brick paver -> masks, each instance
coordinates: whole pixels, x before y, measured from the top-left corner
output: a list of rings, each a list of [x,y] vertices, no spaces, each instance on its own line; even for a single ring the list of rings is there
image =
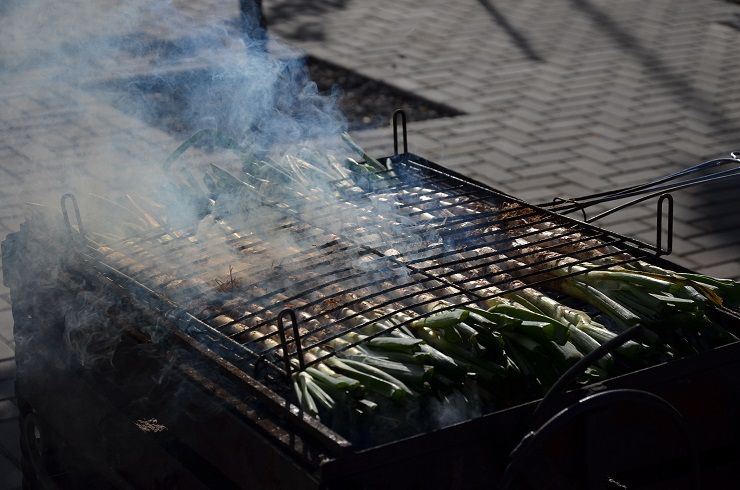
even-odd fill
[[[730,79],[740,71],[736,48],[740,33],[722,23],[740,12],[740,7],[723,1],[636,1],[614,2],[587,0],[500,2],[490,0],[414,3],[390,1],[341,4],[315,18],[311,13],[271,18],[270,8],[285,12],[285,4],[298,5],[302,2],[267,3],[271,28],[307,51],[336,59],[349,67],[465,111],[468,115],[432,123],[410,123],[411,150],[463,171],[524,198],[542,202],[554,196],[575,196],[647,180],[740,147],[740,89]],[[734,197],[736,184],[729,182],[676,193],[676,262],[702,270],[718,260],[735,263],[740,219]],[[613,229],[642,236],[654,234],[654,212],[636,220],[625,212],[606,222]],[[362,133],[357,138],[378,153],[389,152],[390,144],[375,132],[367,140]],[[320,25],[322,35],[315,38],[300,36],[302,25]],[[715,234],[727,237],[731,244],[718,249],[708,237]]]
[[[493,0],[425,1],[398,0],[309,2],[301,0],[264,1],[271,33],[308,52],[467,113],[458,117],[409,123],[410,150],[536,203],[558,196],[574,196],[641,182],[740,147],[740,59],[737,55],[740,32],[725,24],[740,13],[740,6],[721,0],[620,0],[526,0],[507,2]],[[78,168],[80,174],[95,173],[97,164],[126,165],[134,159],[149,158],[154,162],[178,141],[64,84],[43,82],[44,72],[34,71],[19,75],[0,86],[0,237],[18,228],[24,214],[22,202],[40,195],[59,196],[77,181],[61,177],[60,168]],[[740,278],[737,184],[731,182],[676,193],[676,239],[674,261],[711,274]],[[13,413],[7,393],[8,363],[13,349],[7,290],[0,287],[0,416]],[[602,225],[653,242],[655,231],[654,202],[610,217]],[[172,7],[204,23],[237,19],[236,2],[174,1]],[[88,82],[152,72],[151,58],[105,59]],[[191,27],[173,21],[164,30],[160,18],[136,27],[135,36],[175,40],[194,35]],[[389,129],[361,131],[354,136],[373,154],[390,154],[392,147]],[[204,57],[182,60],[156,70],[175,70],[218,62],[218,52]],[[0,474],[10,475],[0,488],[19,486],[18,473],[4,471],[13,464],[0,453]],[[132,35],[126,22],[111,22],[103,32],[110,36]],[[0,423],[0,445],[11,439],[8,421]],[[99,144],[112,132],[123,146],[111,147]],[[17,448],[4,449],[17,456]]]

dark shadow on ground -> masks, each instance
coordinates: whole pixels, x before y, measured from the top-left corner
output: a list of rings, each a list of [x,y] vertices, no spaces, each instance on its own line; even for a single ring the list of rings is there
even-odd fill
[[[535,50],[531,45],[526,37],[514,26],[510,23],[506,16],[499,10],[495,6],[491,0],[478,0],[480,4],[484,7],[495,21],[509,36],[513,42],[529,60],[540,62],[544,60]]]
[[[289,21],[299,17],[304,19],[290,32],[282,32],[283,37],[294,40],[307,41],[322,41],[325,37],[321,16],[336,10],[343,10],[350,0],[288,0],[278,1],[264,0],[263,4],[268,30],[271,24],[276,24]]]
[[[622,48],[625,53],[639,61],[645,68],[651,78],[670,89],[673,96],[687,109],[721,136],[719,144],[724,145],[740,144],[740,128],[716,109],[714,103],[693,86],[686,76],[668,66],[660,56],[643,45],[639,39],[589,0],[570,0],[574,7],[589,17],[601,30]],[[720,233],[725,236],[740,237],[740,197],[737,193],[738,184],[737,180],[733,180],[697,188],[676,195],[677,199],[685,199],[694,209],[700,209],[706,218],[700,227],[708,233]],[[729,147],[706,149],[711,152],[728,152],[739,148]],[[675,162],[688,166],[699,162]]]
[[[183,140],[204,127],[214,127],[234,138],[240,138],[239,133],[228,134],[235,122],[228,117],[233,114],[229,109],[234,93],[238,93],[238,87],[249,79],[232,76],[221,76],[218,69],[184,70],[168,74],[144,75],[114,80],[98,85],[91,86],[102,99],[122,111]],[[345,69],[338,65],[309,56],[306,61],[310,77],[322,93],[336,96],[338,105],[347,120],[348,129],[353,131],[387,126],[391,112],[397,108],[405,109],[410,121],[417,121],[462,115],[459,111]],[[206,148],[213,146],[213,141],[203,141],[199,147]]]
[[[629,55],[636,59],[645,67],[652,78],[672,90],[672,94],[699,117],[719,132],[726,134],[739,134],[740,128],[725,117],[713,109],[714,103],[701,94],[683,74],[672,69],[662,60],[660,56],[643,45],[638,38],[633,35],[606,13],[601,10],[589,0],[570,0],[573,5],[588,16]]]

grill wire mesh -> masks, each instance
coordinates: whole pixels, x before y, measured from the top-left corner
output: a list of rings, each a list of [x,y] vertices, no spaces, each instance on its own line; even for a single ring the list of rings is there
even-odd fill
[[[333,183],[337,194],[329,200],[319,193],[308,195],[286,187],[283,191],[299,196],[300,208],[274,203],[272,230],[240,230],[227,221],[196,237],[192,231],[161,229],[91,250],[97,259],[172,302],[214,329],[211,338],[228,346],[247,367],[255,368],[255,354],[280,374],[310,366],[357,345],[405,326],[424,315],[461,305],[484,305],[486,300],[532,286],[537,290],[553,279],[549,272],[566,266],[559,259],[567,259],[568,265],[610,257],[609,266],[643,259],[654,252],[639,242],[558,216],[491,189],[441,172],[410,155],[403,155],[382,175]],[[289,328],[281,340],[278,317],[287,308],[296,314],[298,339]],[[359,218],[350,229],[337,230],[336,219],[346,213]],[[373,332],[352,338],[346,334],[373,326]],[[275,243],[282,236],[290,236],[293,243]],[[332,213],[316,213],[330,202]],[[228,275],[213,279],[216,271],[228,270]],[[548,254],[532,254],[532,246]]]

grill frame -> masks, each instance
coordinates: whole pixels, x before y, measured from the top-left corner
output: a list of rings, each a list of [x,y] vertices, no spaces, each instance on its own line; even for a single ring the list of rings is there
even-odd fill
[[[558,227],[570,228],[574,231],[558,237],[588,233],[592,234],[571,242],[576,243],[595,238],[602,242],[597,246],[592,246],[586,250],[598,248],[604,245],[615,245],[625,252],[631,254],[634,258],[629,260],[645,260],[649,262],[652,255],[660,256],[663,252],[661,249],[632,238],[602,229],[553,212],[541,207],[529,204],[507,194],[446,169],[439,165],[412,153],[384,157],[382,161],[390,161],[394,168],[404,164],[414,170],[433,174],[433,176],[425,175],[421,182],[427,184],[429,178],[438,178],[434,183],[458,182],[460,186],[467,186],[485,194],[480,200],[504,199],[507,203],[517,205],[531,213],[525,216],[536,214],[543,217],[534,224],[540,223],[547,219],[555,222]],[[481,297],[475,293],[480,290],[510,284],[516,279],[526,280],[528,287],[537,287],[554,279],[548,279],[531,281],[529,276],[536,276],[553,269],[563,268],[559,266],[537,268],[531,265],[524,265],[519,268],[526,273],[510,278],[515,269],[508,269],[498,274],[504,278],[471,288],[447,281],[444,277],[460,271],[454,268],[441,276],[428,271],[474,261],[469,258],[458,259],[451,262],[442,262],[436,266],[419,269],[414,267],[416,263],[428,261],[429,257],[403,262],[390,258],[382,257],[382,253],[372,247],[355,243],[352,237],[338,236],[345,247],[381,257],[375,261],[387,261],[397,268],[409,268],[412,274],[420,274],[425,279],[412,281],[398,285],[394,280],[400,277],[389,276],[376,281],[370,285],[387,281],[393,282],[393,287],[374,292],[371,297],[382,297],[390,291],[401,289],[408,286],[418,286],[424,283],[436,282],[435,285],[422,287],[428,292],[451,286],[458,290],[460,296],[464,295],[469,296],[463,301],[456,301],[454,305],[440,310],[448,309],[456,306],[470,304],[480,301]],[[174,319],[184,331],[193,333],[198,330],[200,334],[218,335],[215,328],[207,322],[220,314],[230,314],[226,311],[215,313],[209,318],[200,318],[168,300],[164,300],[154,291],[144,284],[108,263],[102,255],[91,252],[82,254],[99,272],[116,276],[119,280],[133,288],[139,290],[144,297],[154,298],[158,308],[168,312],[168,316]],[[234,337],[238,337],[276,321],[281,325],[283,316],[297,317],[290,307],[276,315],[231,336],[222,337],[223,343],[237,350],[245,357],[252,357],[251,363],[266,366],[285,377],[297,370],[291,367],[291,361],[295,359],[300,369],[313,365],[329,356],[320,357],[306,363],[295,347],[298,343],[294,335],[287,339],[285,328],[279,328],[271,333],[263,335],[260,340],[281,336],[280,348],[289,355],[281,359],[269,359],[263,354],[255,357],[252,351],[240,349],[236,344],[253,344],[256,340],[243,343],[234,341]],[[339,337],[351,330],[355,331],[367,325],[367,323],[345,329],[340,327],[337,332],[317,342],[302,346],[304,351],[314,347],[323,347],[326,341]],[[349,302],[344,301],[329,311],[321,311],[304,320],[316,320],[320,317],[367,299],[367,296]],[[246,313],[219,327],[223,329],[275,307],[273,303],[270,307],[263,307],[257,312]],[[318,329],[307,331],[309,335],[338,325],[352,317],[338,318],[328,325],[323,325]],[[483,264],[477,264],[462,270],[463,272],[473,268],[479,268],[492,265],[497,267],[503,260],[494,258]],[[478,227],[482,229],[507,220],[491,221],[484,217],[475,219],[484,221]],[[396,309],[379,317],[371,317],[373,321],[389,319],[400,310]],[[322,299],[309,302],[309,306],[339,295],[338,292],[331,295],[319,294]],[[399,302],[398,298],[385,296],[386,300],[381,306]],[[389,329],[368,335],[366,341],[387,333]],[[501,294],[516,291],[525,286],[504,288]],[[332,350],[339,352],[355,346],[360,342],[350,342],[346,347]],[[450,293],[443,296],[438,295],[433,301],[448,299],[456,295]],[[289,333],[298,331],[299,325],[291,321]],[[496,254],[508,255],[511,249],[496,250]],[[369,310],[357,312],[354,316],[363,315],[379,307],[375,306]],[[367,284],[363,282],[361,286],[353,285],[352,290],[364,289]],[[561,245],[556,243],[542,248],[558,249]],[[303,297],[307,292],[320,291],[318,287],[299,293]],[[407,306],[399,312],[408,314],[411,310],[411,306]],[[267,298],[274,297],[277,292],[268,292],[263,296]],[[453,252],[442,250],[441,257],[452,255]],[[550,238],[532,242],[534,244],[555,240]],[[166,230],[156,234],[164,236],[172,231]],[[419,292],[405,295],[411,300]],[[398,328],[407,325],[410,320],[398,324]],[[531,232],[514,237],[519,238],[532,234]],[[325,275],[332,277],[337,273],[332,271]],[[269,348],[266,353],[270,353],[279,347]],[[544,260],[539,265],[546,264],[553,260]],[[472,247],[472,251],[481,246],[479,244]],[[470,283],[474,279],[467,279],[463,283]],[[512,238],[507,236],[501,241],[507,241]],[[420,203],[413,202],[408,205],[413,206]],[[509,256],[515,260],[519,255]],[[279,305],[289,301],[278,301]],[[513,228],[522,228],[522,224]],[[439,193],[435,190],[429,194]],[[374,191],[370,190],[366,194],[370,194]],[[250,303],[245,301],[242,306]],[[306,332],[301,337],[306,338]],[[327,256],[330,261],[333,257]],[[239,240],[233,240],[234,244]],[[493,297],[489,295],[486,299]]]
[[[208,357],[212,357],[216,363],[247,381],[252,391],[266,395],[275,411],[286,411],[299,426],[331,446],[337,443],[329,452],[337,455],[352,445],[348,441],[305,414],[275,393],[275,381],[326,359],[328,355],[306,362],[302,359],[301,350],[324,346],[324,340],[306,345],[301,349],[295,347],[307,337],[296,335],[299,327],[295,313],[291,308],[282,309],[275,319],[279,326],[278,330],[262,337],[278,336],[282,339],[279,347],[289,355],[283,359],[271,360],[263,354],[257,354],[232,338],[224,335],[215,328],[174,302],[163,297],[146,285],[106,262],[104,257],[89,251],[83,251],[77,239],[76,251],[84,261],[99,273],[118,282],[123,286],[122,290],[132,290],[138,301],[156,311],[164,312],[169,324],[184,336],[184,341],[196,340],[191,346]],[[661,248],[557,213],[540,206],[530,204],[492,187],[476,181],[412,153],[403,153],[382,158],[381,161],[389,161],[392,169],[404,165],[415,171],[431,172],[434,176],[424,175],[421,182],[428,185],[430,178],[439,178],[439,182],[455,182],[488,193],[483,199],[501,199],[543,216],[561,227],[573,227],[573,234],[594,233],[573,243],[596,237],[608,245],[614,245],[633,257],[623,262],[643,260],[656,265],[663,263],[675,270],[686,270],[674,264],[657,260],[665,253]],[[362,341],[350,342],[343,348],[332,349],[331,356],[386,333],[393,328],[370,334]],[[525,287],[539,287],[557,279],[548,278],[527,283],[523,286],[504,289],[500,294],[514,292]],[[527,265],[522,269],[532,271],[514,279],[526,279],[530,276],[547,272],[550,268],[537,268]],[[263,384],[258,381],[263,366],[271,368],[274,376],[266,376],[274,383]],[[434,311],[441,311],[463,305],[472,304],[480,300],[480,296],[470,296],[466,300]],[[329,338],[336,338],[350,331],[356,331],[368,324],[364,323],[333,334]],[[489,285],[473,287],[473,293],[477,289],[511,283],[512,279],[504,279]],[[394,311],[372,321],[387,319],[398,312]],[[285,328],[283,317],[291,318],[290,328]],[[397,324],[395,328],[407,325],[411,319]],[[75,208],[79,228],[81,222],[79,214]],[[332,324],[340,324],[345,318],[336,320]],[[237,318],[225,326],[236,323],[241,319]],[[266,353],[274,352],[278,347],[272,347]],[[292,358],[297,361],[298,369],[291,362]],[[467,294],[467,290],[460,289],[460,295]],[[291,338],[287,338],[286,331],[293,333]],[[68,230],[73,230],[69,223],[66,213]],[[444,287],[445,283],[441,283],[433,289]],[[245,364],[253,367],[251,374]],[[267,320],[259,325],[267,325],[271,320]],[[502,250],[502,254],[508,255],[509,250]],[[371,182],[365,182],[367,187],[372,187]],[[322,330],[333,325],[322,325]],[[396,263],[399,268],[407,264]],[[447,299],[448,295],[434,299]],[[371,194],[373,190],[362,189]],[[433,281],[437,278],[432,276],[429,280]],[[377,294],[385,294],[386,289]]]
[[[379,446],[359,449],[314,419],[305,415],[258,380],[237,367],[243,359],[233,359],[233,353],[212,339],[217,334],[210,326],[175,304],[163,299],[160,295],[132,277],[106,263],[96,256],[76,248],[74,262],[82,258],[76,273],[105,282],[114,276],[115,282],[107,283],[106,287],[122,287],[138,306],[163,315],[166,324],[183,344],[201,354],[221,372],[234,379],[249,392],[268,401],[269,408],[285,425],[287,432],[294,431],[315,442],[327,453],[319,463],[302,460],[305,470],[313,475],[312,480],[316,484],[339,488],[349,482],[372,475],[381,479],[381,468],[389,462],[414,461],[408,468],[424,469],[426,456],[431,450],[443,459],[450,456],[453,450],[440,448],[467,446],[466,454],[494,454],[504,458],[526,429],[524,422],[540,400],[535,400],[491,413],[429,433],[416,435]],[[740,358],[740,341],[698,355],[615,377],[598,384],[569,391],[564,398],[567,403],[573,402],[596,390],[624,387],[658,388],[659,394],[677,380],[701,373],[714,372]],[[404,161],[412,161],[413,165],[452,180],[503,196],[512,201],[541,212],[555,220],[621,240],[626,251],[635,253],[647,262],[677,270],[687,270],[661,258],[661,250],[643,242],[595,227],[524,202],[411,153],[387,157],[395,166]],[[22,238],[11,235],[3,244],[3,263],[6,285],[18,291],[20,271],[14,269],[13,242]],[[474,476],[474,481],[494,481],[502,467],[494,465]],[[484,447],[490,433],[500,434],[494,453]],[[731,311],[725,311],[728,320],[740,325],[740,316]],[[298,456],[283,448],[287,458],[294,460]],[[271,360],[262,358],[260,362],[270,365]],[[256,363],[260,356],[252,355]],[[234,401],[224,400],[233,406]],[[736,364],[733,369],[740,370]]]

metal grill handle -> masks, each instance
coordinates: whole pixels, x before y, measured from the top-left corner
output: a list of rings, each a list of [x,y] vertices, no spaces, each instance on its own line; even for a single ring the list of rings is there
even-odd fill
[[[671,194],[662,194],[658,200],[657,207],[657,216],[656,231],[657,235],[656,240],[656,256],[669,255],[672,253],[673,239],[673,222],[674,200]],[[668,203],[668,209],[667,213],[668,217],[667,234],[667,246],[664,251],[662,247],[663,225],[663,204],[667,201]]]
[[[405,112],[403,109],[397,109],[392,116],[393,135],[394,145],[394,154],[399,156],[398,133],[398,120],[400,116],[402,129],[403,147],[403,153],[408,154],[407,132],[407,120]]]
[[[287,339],[285,331],[285,316],[289,317],[292,325],[293,335],[292,341],[295,343],[295,351],[299,366],[299,371],[303,371],[306,367],[302,349],[300,334],[296,315],[293,309],[288,308],[281,311],[278,317],[278,331],[282,347],[286,373],[287,377],[290,377],[293,370],[291,365]]]
[[[736,166],[726,170],[716,171],[702,176],[671,182],[691,174],[730,164],[740,164],[740,151],[733,151],[727,157],[710,160],[692,166],[659,179],[646,183],[594,194],[568,199],[556,198],[550,203],[544,203],[539,205],[561,214],[565,214],[579,210],[585,214],[585,209],[595,205],[632,197],[638,197],[583,221],[590,223],[618,211],[669,192],[707,183],[715,182],[740,176],[740,167]]]
[[[77,228],[80,235],[84,240],[86,236],[82,222],[80,212],[76,198],[72,193],[66,193],[61,198],[61,207],[66,227],[71,238],[73,235],[73,230],[69,215],[67,208],[67,201],[71,200],[75,216]]]

